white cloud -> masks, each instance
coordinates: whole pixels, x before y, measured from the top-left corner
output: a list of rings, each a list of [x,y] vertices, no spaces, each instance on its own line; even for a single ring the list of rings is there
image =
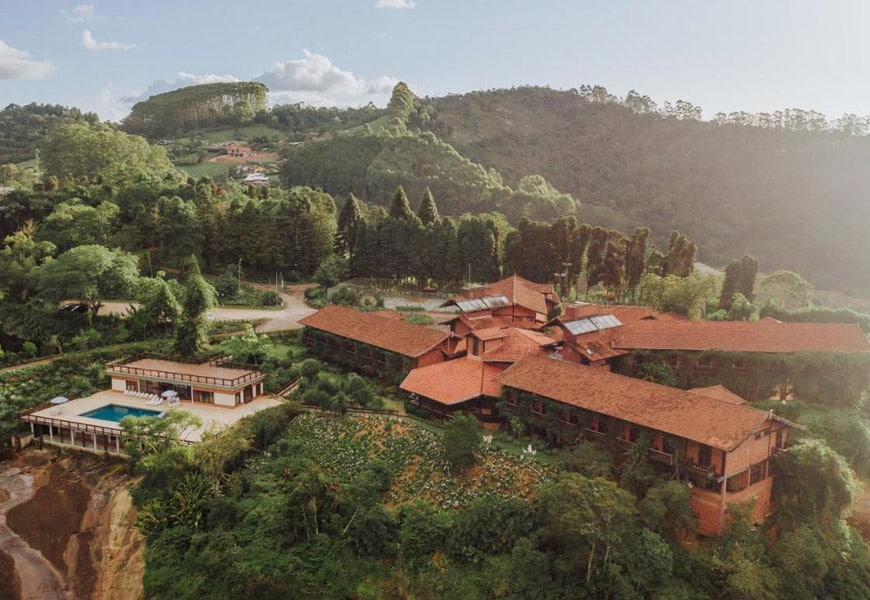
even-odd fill
[[[83,33],[82,39],[84,47],[90,50],[102,51],[103,50],[128,50],[136,47],[140,44],[119,42],[97,42],[89,30],[85,29]]]
[[[379,76],[372,80],[367,86],[366,93],[371,94],[390,94],[395,86],[400,80],[396,78],[387,76]]]
[[[304,58],[291,60],[281,63],[274,63],[269,70],[254,79],[264,83],[273,91],[305,91],[327,93],[359,94],[364,93],[366,86],[364,80],[356,77],[351,72],[342,70],[333,65],[329,59],[322,55],[303,50]]]
[[[416,7],[416,2],[412,0],[377,0],[375,7],[376,8],[409,9],[412,9]]]
[[[303,49],[304,57],[273,64],[269,70],[254,79],[267,85],[273,97],[292,96],[314,104],[328,104],[331,98],[335,101],[348,98],[389,93],[399,80],[391,77],[379,76],[370,81],[356,76],[351,72],[338,68],[326,56]]]
[[[45,77],[54,69],[54,65],[49,62],[31,60],[27,52],[19,50],[7,45],[3,40],[0,40],[0,80],[5,79],[32,79]]]
[[[67,20],[77,22],[83,22],[92,21],[98,19],[94,11],[94,4],[78,4],[70,11],[62,10],[61,12],[66,16]]]
[[[229,74],[220,75],[216,74],[196,75],[180,71],[174,80],[159,79],[152,82],[147,89],[140,93],[120,98],[123,102],[131,104],[144,100],[152,96],[189,86],[212,83],[227,82],[237,82],[241,80]]]

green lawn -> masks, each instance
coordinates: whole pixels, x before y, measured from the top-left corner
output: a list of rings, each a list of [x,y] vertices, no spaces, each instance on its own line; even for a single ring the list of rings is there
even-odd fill
[[[291,358],[294,359],[305,354],[306,350],[301,344],[294,344],[283,342],[277,342],[266,347],[267,356],[283,359]]]
[[[204,162],[196,165],[182,165],[179,167],[190,176],[196,179],[203,177],[214,177],[228,173],[234,165],[230,163],[222,163]]]

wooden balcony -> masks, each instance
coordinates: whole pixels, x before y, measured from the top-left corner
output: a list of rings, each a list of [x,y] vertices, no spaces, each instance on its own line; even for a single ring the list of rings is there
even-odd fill
[[[594,440],[604,440],[608,434],[596,431],[589,428],[584,428],[584,434],[587,439]]]
[[[628,450],[634,447],[637,444],[625,438],[617,437],[617,443],[619,447],[625,450]]]
[[[650,460],[669,466],[674,466],[674,455],[671,453],[664,452],[651,447],[648,450]]]
[[[711,465],[707,466],[701,465],[693,462],[687,463],[687,471],[689,474],[698,476],[703,478],[708,479],[713,477],[715,473],[715,468]]]

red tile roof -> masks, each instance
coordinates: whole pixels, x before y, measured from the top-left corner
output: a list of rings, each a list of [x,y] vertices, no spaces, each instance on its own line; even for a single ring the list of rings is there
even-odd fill
[[[505,367],[467,358],[443,362],[411,370],[399,387],[403,390],[448,405],[454,405],[484,395],[497,398],[500,394],[501,386],[493,382],[494,377],[503,371]]]
[[[677,321],[648,321],[644,320],[626,324],[615,332],[612,346],[627,349],[698,350],[712,350],[746,352],[779,352],[824,351],[863,352],[870,351],[870,344],[857,324],[789,323],[765,321],[747,322]]]
[[[603,371],[564,361],[547,358],[533,353],[514,364],[495,379],[497,383],[529,392],[569,405],[581,408],[729,451],[735,448],[761,427],[770,416],[768,412],[719,400],[705,396]]]
[[[471,299],[502,295],[507,297],[512,304],[527,308],[546,317],[548,312],[546,298],[550,297],[557,303],[558,299],[552,284],[540,284],[529,281],[516,275],[509,277],[484,287],[474,288],[467,291],[455,300]]]
[[[570,321],[588,317],[609,314],[613,314],[622,324],[643,319],[657,318],[658,314],[650,308],[641,306],[603,305],[592,303],[574,303],[564,307],[564,311],[560,318],[563,321]]]
[[[714,386],[694,388],[688,390],[689,392],[709,397],[739,405],[746,404],[746,400],[721,385],[714,385]]]
[[[611,339],[614,334],[615,329],[607,329],[607,330],[591,332],[577,336],[572,340],[564,342],[573,346],[578,353],[586,357],[591,361],[598,361],[630,353],[626,350],[611,347]]]
[[[478,317],[471,317],[464,313],[462,313],[454,319],[462,321],[472,330],[483,329],[495,327],[502,327],[509,326],[510,324],[508,319],[501,319],[497,317],[488,316]]]
[[[449,337],[449,333],[426,327],[412,324],[371,313],[367,313],[336,305],[330,305],[299,321],[302,325],[354,340],[412,358],[417,357],[439,346]]]
[[[489,362],[514,362],[531,353],[540,352],[546,348],[551,348],[558,342],[548,336],[541,333],[518,328],[502,329],[505,334],[501,345],[484,353],[483,360]]]

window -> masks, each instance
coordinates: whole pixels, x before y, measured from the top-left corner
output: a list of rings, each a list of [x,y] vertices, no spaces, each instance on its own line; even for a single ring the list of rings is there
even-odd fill
[[[704,466],[712,466],[712,448],[708,446],[703,444],[699,444],[698,451],[698,457],[697,461],[699,465]]]
[[[542,400],[533,400],[531,404],[531,411],[535,413],[541,414],[545,414],[545,408],[544,404]]]
[[[479,349],[480,341],[477,337],[472,336],[472,355],[477,356],[479,355],[480,347]]]
[[[606,419],[602,418],[598,418],[596,422],[596,430],[600,433],[608,433],[608,425]]]
[[[193,401],[198,402],[214,404],[214,393],[210,391],[194,390],[193,397]]]
[[[765,461],[751,466],[750,471],[750,476],[749,485],[753,485],[761,481],[766,477],[767,469],[767,461]]]
[[[716,361],[710,357],[702,357],[698,362],[698,369],[701,371],[711,371],[716,369],[717,365]]]
[[[630,426],[628,432],[628,440],[633,443],[637,443],[639,439],[641,431],[640,427],[634,426]]]
[[[509,405],[516,406],[518,405],[518,399],[516,391],[512,391],[508,394],[507,398],[507,402]]]

